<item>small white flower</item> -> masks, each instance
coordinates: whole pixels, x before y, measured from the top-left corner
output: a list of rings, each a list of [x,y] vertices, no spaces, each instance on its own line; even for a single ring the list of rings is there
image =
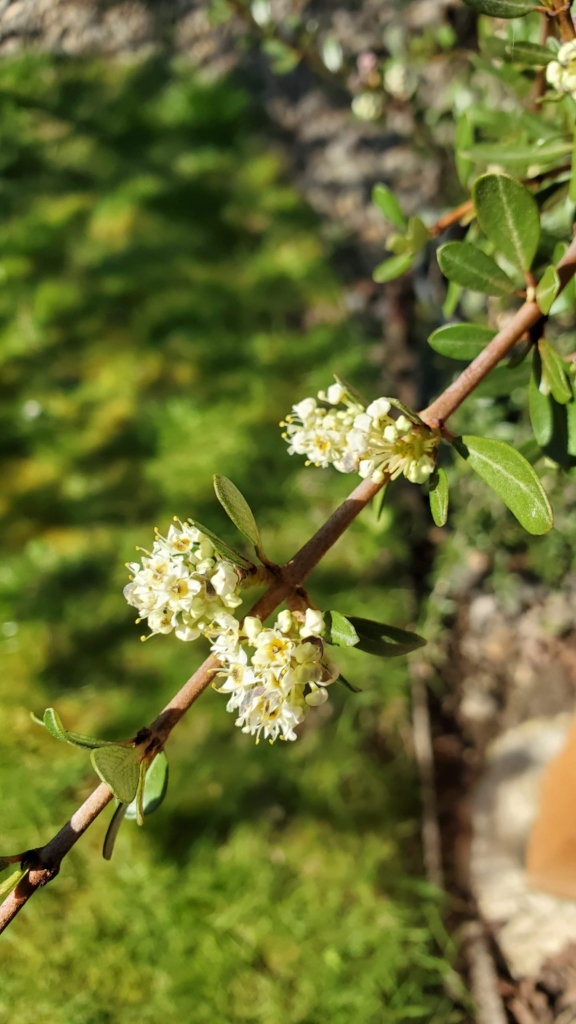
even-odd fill
[[[384,398],[378,398],[367,407],[366,411],[369,416],[375,419],[379,419],[387,416],[391,408],[390,402]]]
[[[395,425],[397,432],[400,434],[406,433],[410,431],[412,427],[412,422],[404,415],[400,415],[397,420]]]
[[[304,422],[315,413],[317,406],[316,398],[306,398],[299,403],[293,406],[294,413]]]
[[[345,390],[341,384],[336,383],[328,387],[327,394],[327,401],[333,405],[338,405],[343,399],[345,395]]]
[[[286,609],[278,613],[276,625],[279,630],[288,635],[293,625],[293,617],[291,611]]]
[[[252,616],[247,616],[244,620],[243,627],[244,632],[249,640],[252,640],[256,638],[262,630],[263,627],[262,622],[259,618]]]
[[[231,564],[226,562],[221,562],[217,571],[212,577],[210,581],[216,593],[220,596],[226,597],[234,592],[238,585],[238,576],[235,570]]]
[[[312,635],[321,636],[325,630],[325,626],[322,612],[320,610],[308,608],[306,611],[304,624],[300,629],[300,636],[308,636]]]
[[[557,54],[557,59],[549,63],[546,68],[546,78],[549,84],[559,92],[566,93],[576,96],[576,39],[562,45]]]

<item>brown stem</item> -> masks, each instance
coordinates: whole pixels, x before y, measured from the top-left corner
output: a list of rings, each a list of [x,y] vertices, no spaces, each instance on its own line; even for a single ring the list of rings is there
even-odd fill
[[[563,1],[565,0],[552,0],[554,14],[559,26],[562,42],[570,42],[576,38],[576,33],[570,11],[570,4]]]
[[[419,415],[429,426],[440,427],[509,351],[519,339],[535,325],[542,315],[536,303],[528,300],[522,306],[479,355],[441,395],[425,410]],[[560,292],[576,272],[576,239],[573,240],[557,267],[561,285]]]
[[[318,531],[283,568],[280,575],[252,608],[251,613],[264,620],[277,608],[291,590],[303,582],[322,558],[337,541],[383,484],[366,480],[361,482]],[[32,861],[31,869],[0,907],[0,933],[4,930],[36,890],[49,882],[58,872],[63,859],[80,837],[112,799],[112,794],[106,785],[100,784],[53,839],[37,850],[27,852],[27,862]],[[537,322],[542,315],[534,302],[526,302],[479,356],[441,396],[419,415],[431,427],[442,427],[444,422],[518,340]],[[151,725],[150,731],[163,744],[177,723],[212,681],[218,669],[218,661],[211,655],[176,694]],[[574,239],[557,267],[562,289],[576,273],[576,239]]]

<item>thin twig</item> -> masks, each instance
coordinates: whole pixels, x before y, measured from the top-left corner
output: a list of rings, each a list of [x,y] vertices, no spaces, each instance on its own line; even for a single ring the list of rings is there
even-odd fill
[[[357,487],[327,521],[282,570],[279,576],[250,612],[264,620],[275,610],[293,588],[302,583],[383,485],[365,479]],[[43,847],[29,852],[26,863],[31,863],[31,869],[0,907],[0,933],[5,929],[36,890],[49,882],[58,872],[63,858],[110,801],[113,793],[102,783],[97,788],[54,838]],[[435,402],[419,415],[430,426],[440,426],[524,334],[542,315],[534,302],[526,302],[503,329],[492,340],[483,352]],[[173,728],[211,682],[218,668],[218,661],[211,655],[184,685],[151,725],[150,734],[163,744]],[[561,288],[576,274],[576,238],[558,265]]]
[[[476,1024],[507,1024],[507,1015],[498,988],[498,979],[496,969],[488,945],[484,928],[480,920],[466,922],[462,929],[462,933],[465,945],[465,953],[469,968],[470,978],[470,987],[476,1008]]]

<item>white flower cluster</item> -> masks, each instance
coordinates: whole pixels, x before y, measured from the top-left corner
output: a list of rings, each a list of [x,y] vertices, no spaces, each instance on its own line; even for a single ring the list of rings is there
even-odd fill
[[[258,743],[261,733],[272,742],[280,736],[283,740],[296,740],[295,727],[304,719],[309,707],[323,704],[327,698],[326,687],[338,677],[338,669],[330,662],[321,638],[324,628],[322,613],[308,608],[303,624],[288,610],[280,612],[273,627],[265,629],[259,619],[248,616],[241,625],[231,614],[218,613],[210,632],[217,635],[211,650],[224,666],[219,675],[225,679],[218,692],[230,694],[226,710],[238,713],[236,724],[245,733],[255,735]],[[249,657],[248,648],[253,648],[254,653]]]
[[[288,453],[306,454],[308,462],[323,468],[332,465],[342,472],[358,472],[361,476],[381,483],[387,475],[393,480],[402,474],[412,483],[423,484],[435,469],[437,447],[440,441],[440,434],[401,415],[396,420],[390,416],[391,402],[385,398],[380,398],[370,404],[366,409],[347,393],[341,384],[330,386],[327,393],[319,392],[317,397],[323,405],[319,405],[315,398],[307,398],[294,406],[291,415],[280,425],[286,428],[283,436],[289,443]]]
[[[175,520],[179,524],[170,526],[167,537],[162,537],[157,530],[152,552],[146,552],[141,562],[127,563],[132,574],[131,581],[123,590],[129,604],[137,608],[141,620],[146,619],[152,635],[174,631],[179,640],[190,641],[207,632],[218,613],[236,608],[242,602],[239,593],[240,577],[235,567],[218,553],[209,539],[193,525]]]
[[[576,96],[576,39],[562,45],[558,51],[556,60],[550,62],[546,68],[546,80],[558,93],[566,93]]]

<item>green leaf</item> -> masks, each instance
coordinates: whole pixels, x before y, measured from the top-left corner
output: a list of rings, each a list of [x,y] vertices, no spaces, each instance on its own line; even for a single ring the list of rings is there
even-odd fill
[[[102,854],[105,860],[111,860],[118,833],[127,811],[128,805],[121,802],[116,808],[111,820],[104,840]]]
[[[477,179],[473,188],[473,197],[479,223],[486,235],[493,243],[498,251],[524,272],[528,272],[537,249],[540,235],[540,222],[537,204],[527,188],[513,178],[503,174],[486,174]]]
[[[540,310],[544,315],[548,315],[555,299],[560,289],[560,280],[555,266],[548,266],[538,284],[536,291],[536,301]]]
[[[387,250],[398,256],[406,254],[414,254],[415,249],[411,239],[407,235],[396,233],[392,233],[387,238],[385,244]]]
[[[480,13],[494,17],[508,19],[521,17],[540,7],[538,0],[465,0],[467,6]]]
[[[227,514],[237,528],[253,545],[258,550],[261,546],[260,533],[251,509],[241,492],[227,477],[215,474],[213,478],[214,488],[218,499]]]
[[[388,397],[387,399],[393,407],[397,409],[401,412],[414,423],[421,425],[423,425],[423,422],[419,415],[412,410],[397,398]]]
[[[350,647],[358,644],[358,636],[349,619],[337,611],[332,610],[325,613],[324,618],[326,628],[323,638],[329,644],[342,647]]]
[[[16,887],[23,877],[27,874],[29,869],[27,868],[18,870],[11,875],[2,883],[0,883],[0,901],[4,900]]]
[[[576,127],[574,131],[572,154],[571,172],[569,190],[569,197],[572,202],[576,202]]]
[[[349,620],[358,635],[357,649],[381,657],[393,657],[406,654],[426,644],[426,640],[413,632],[402,630],[389,625],[350,615]],[[394,641],[389,644],[384,638]]]
[[[423,247],[433,237],[430,232],[426,227],[420,217],[416,216],[409,219],[408,226],[408,231],[407,236],[412,246],[412,251],[417,251]]]
[[[366,408],[369,403],[363,395],[352,385],[343,378],[336,374],[333,374],[335,382],[341,386],[346,391],[347,395],[360,405]]]
[[[576,395],[572,384],[572,389],[573,397],[571,402],[567,403],[565,407],[567,418],[567,454],[576,459]]]
[[[254,567],[252,563],[229,546],[226,542],[222,540],[208,528],[199,523],[197,520],[190,520],[194,526],[202,532],[211,542],[217,552],[224,558],[241,568],[250,569]]]
[[[462,323],[449,325],[436,329],[428,339],[428,344],[439,354],[455,359],[468,361],[473,359],[482,352],[497,332],[481,325]]]
[[[531,437],[518,446],[518,450],[523,457],[532,465],[533,465],[541,458],[543,454],[542,450],[533,437]]]
[[[47,731],[55,738],[73,745],[88,749],[94,749],[114,745],[112,741],[101,740],[91,737],[84,736],[64,728],[60,718],[56,711],[52,707],[45,710],[42,724],[46,727]],[[41,721],[34,716],[36,722]]]
[[[471,467],[502,499],[524,528],[533,535],[540,535],[548,532],[553,524],[553,515],[549,500],[536,473],[527,461],[519,452],[503,441],[466,435],[455,441],[455,446],[461,455],[467,460]]]
[[[550,397],[540,391],[536,377],[536,371],[531,376],[529,384],[528,399],[530,419],[535,439],[541,448],[547,445],[552,438],[553,428],[553,413]]]
[[[161,751],[156,756],[146,771],[145,780],[143,789],[142,810],[144,816],[151,814],[160,806],[167,792],[169,773],[168,761],[165,753]],[[136,801],[133,801],[127,809],[127,818],[131,820],[137,817]]]
[[[337,681],[342,683],[352,692],[356,694],[363,692],[361,688],[357,687],[352,684],[340,673],[338,677]]]
[[[493,143],[480,143],[470,147],[463,152],[463,156],[480,163],[495,163],[501,165],[539,166],[553,163],[571,152],[572,144],[566,142],[562,137],[544,141],[540,144],[534,143],[509,143],[505,145],[503,142]]]
[[[408,221],[402,210],[398,201],[389,188],[380,182],[374,186],[372,193],[372,201],[379,208],[385,219],[400,231],[404,231],[407,227]]]
[[[372,506],[377,523],[381,516],[385,501],[388,485],[389,484],[384,484],[373,498]]]
[[[455,140],[455,160],[458,177],[462,185],[467,188],[473,168],[473,161],[461,154],[474,145],[474,130],[471,122],[466,113],[457,118]]]
[[[372,276],[375,282],[380,283],[385,283],[394,280],[412,268],[414,260],[414,254],[396,255],[378,265],[375,269]]]
[[[117,800],[123,803],[130,804],[136,795],[140,776],[140,765],[141,751],[136,747],[126,747],[114,745],[108,747],[91,750],[91,760],[94,768],[101,779],[112,791]]]
[[[543,67],[556,58],[552,50],[545,46],[521,40],[517,40],[504,46],[506,56],[512,61],[530,67]]]
[[[431,512],[435,525],[439,527],[443,527],[447,521],[449,501],[449,488],[447,475],[441,467],[437,467],[430,479],[429,490],[429,500]]]
[[[437,252],[438,263],[443,274],[450,280],[466,288],[493,296],[502,297],[513,294],[517,290],[515,285],[507,275],[492,258],[488,256],[475,246],[466,242],[448,242],[439,248]]]
[[[572,393],[566,372],[566,365],[550,344],[542,337],[538,343],[538,350],[542,364],[540,390],[545,394],[550,393],[559,404],[565,404],[571,400]]]
[[[453,282],[449,282],[444,303],[442,307],[442,313],[445,319],[449,319],[454,315],[460,301],[463,289],[458,285]]]

